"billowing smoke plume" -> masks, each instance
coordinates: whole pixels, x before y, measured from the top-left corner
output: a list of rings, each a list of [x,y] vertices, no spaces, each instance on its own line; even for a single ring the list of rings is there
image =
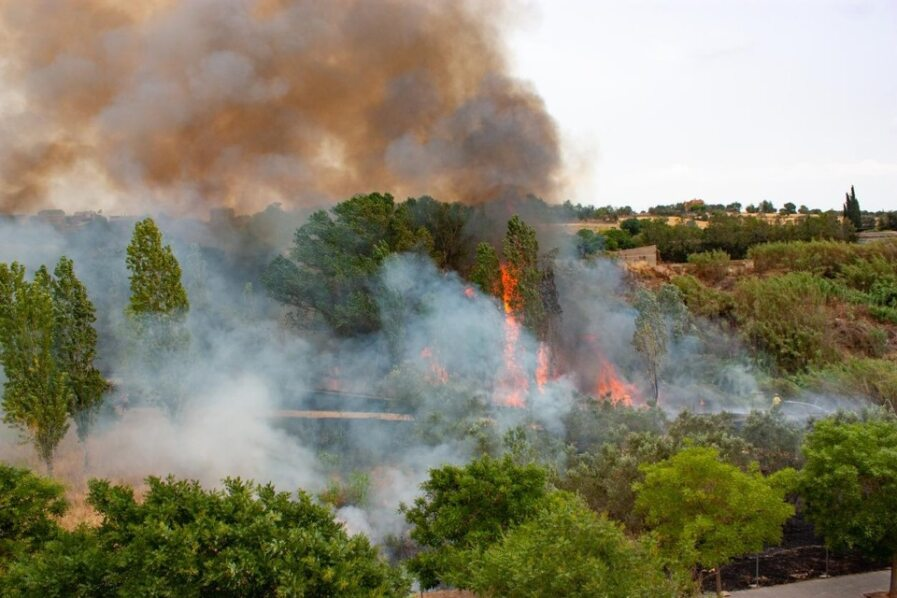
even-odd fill
[[[230,206],[246,212],[279,200],[294,205],[317,204],[377,188],[402,196],[426,193],[449,200],[482,202],[500,195],[530,193],[554,197],[562,169],[557,131],[541,100],[528,86],[508,76],[500,40],[506,7],[494,2],[416,2],[393,0],[41,0],[0,0],[3,81],[18,101],[0,102],[0,212],[22,212],[49,205],[48,194],[56,177],[77,173],[99,181],[115,195],[112,206],[119,211],[146,209],[149,200],[169,211],[205,211],[205,206]]]

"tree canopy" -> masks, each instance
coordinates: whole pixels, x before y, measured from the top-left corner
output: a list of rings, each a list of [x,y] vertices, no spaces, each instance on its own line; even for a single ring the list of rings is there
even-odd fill
[[[733,465],[723,462],[714,447],[687,448],[659,463],[643,466],[645,481],[636,484],[636,508],[644,514],[647,524],[657,535],[662,550],[671,558],[683,565],[717,568],[717,590],[721,591],[719,567],[733,557],[762,550],[765,544],[775,544],[781,539],[782,525],[795,509],[784,501],[785,489],[771,483],[756,470],[747,473]]]
[[[827,419],[816,422],[811,432],[807,435],[803,449],[805,463],[799,482],[800,494],[806,502],[805,513],[829,546],[836,549],[857,549],[872,557],[884,557],[892,560],[890,595],[897,598],[897,452],[897,422],[892,418],[875,418],[864,422]]]
[[[306,316],[319,317],[335,332],[343,336],[377,331],[381,324],[374,293],[376,273],[381,263],[391,254],[402,252],[418,252],[429,254],[433,246],[433,239],[425,226],[413,227],[408,205],[396,205],[390,194],[373,193],[365,195],[358,195],[338,204],[329,211],[317,211],[296,231],[289,257],[277,257],[263,276],[263,283],[274,298],[299,310],[300,319]]]
[[[88,501],[102,518],[98,528],[83,527],[73,532],[59,532],[38,550],[11,563],[0,582],[0,593],[11,595],[83,596],[112,595],[206,596],[294,596],[405,597],[409,587],[401,575],[382,560],[364,536],[349,536],[326,508],[314,504],[308,495],[300,491],[295,498],[271,488],[233,479],[225,481],[223,490],[206,491],[194,482],[148,478],[149,489],[141,503],[135,500],[132,489],[102,481],[91,481]]]
[[[468,581],[469,551],[481,549],[497,540],[503,532],[531,516],[547,492],[545,471],[537,465],[518,465],[508,456],[498,460],[487,456],[473,461],[462,467],[449,465],[431,470],[429,478],[420,486],[423,492],[411,506],[401,506],[407,521],[412,525],[411,538],[424,549],[408,562],[409,569],[416,574],[423,587],[428,588],[449,581],[460,587],[467,587]]]
[[[475,559],[472,566],[470,587],[480,595],[512,598],[558,596],[589,598],[607,596],[676,596],[675,589],[665,575],[658,555],[649,540],[634,541],[627,538],[621,526],[589,510],[579,497],[565,492],[554,492],[544,502],[532,518],[511,529]]]
[[[161,232],[151,217],[136,223],[131,241],[127,249],[126,263],[130,274],[130,286],[131,290],[129,310],[132,314],[178,315],[190,309],[186,292],[181,282],[181,268],[169,245],[163,245]]]

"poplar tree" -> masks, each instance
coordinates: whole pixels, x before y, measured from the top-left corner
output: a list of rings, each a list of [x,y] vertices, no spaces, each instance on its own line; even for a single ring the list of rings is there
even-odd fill
[[[480,242],[476,249],[476,253],[475,262],[470,274],[470,280],[478,286],[482,292],[500,298],[502,297],[502,284],[500,266],[500,261],[497,253],[493,247],[487,242]]]
[[[130,285],[131,295],[128,309],[133,315],[181,315],[189,309],[189,303],[186,292],[181,282],[181,268],[169,245],[162,246],[162,233],[150,217],[136,224],[132,238],[127,250],[126,264],[130,272]]]
[[[25,281],[25,268],[14,262],[10,267],[0,263],[0,297],[3,301],[3,308],[0,314],[0,357],[7,379],[4,385],[2,401],[5,422],[22,431],[32,442],[51,475],[54,452],[68,429],[68,417],[73,401],[68,375],[58,365],[54,354],[56,318],[51,277],[44,267],[37,271],[33,282]]]
[[[85,441],[104,392],[109,389],[109,384],[93,363],[96,354],[97,334],[93,326],[96,319],[95,310],[85,287],[75,274],[73,261],[63,255],[56,266],[52,283],[55,317],[55,354],[58,368],[67,373],[73,397],[71,410],[80,442]]]
[[[510,309],[516,314],[522,315],[524,325],[542,338],[548,318],[542,299],[541,286],[542,274],[539,268],[538,255],[539,247],[535,229],[525,223],[519,216],[515,215],[508,222],[504,245],[504,255],[508,274],[514,281],[513,289],[504,289]]]
[[[635,306],[638,312],[635,323],[635,329],[632,342],[636,350],[643,355],[647,368],[653,391],[653,400],[649,403],[653,406],[657,404],[659,393],[659,372],[662,360],[667,350],[667,331],[662,309],[655,295],[648,291],[640,290],[635,302]]]

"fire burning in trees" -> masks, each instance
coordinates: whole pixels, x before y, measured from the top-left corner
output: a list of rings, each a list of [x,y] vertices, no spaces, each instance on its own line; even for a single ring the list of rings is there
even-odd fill
[[[507,266],[503,264],[500,269],[502,284],[502,299],[505,315],[504,375],[499,385],[497,396],[498,402],[506,406],[521,408],[525,406],[524,398],[529,388],[529,381],[518,361],[519,343],[521,325],[517,320],[513,310],[514,298],[517,291],[517,282]]]

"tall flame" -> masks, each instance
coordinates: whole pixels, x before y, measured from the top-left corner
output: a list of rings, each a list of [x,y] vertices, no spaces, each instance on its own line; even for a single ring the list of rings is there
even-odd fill
[[[520,408],[525,406],[524,397],[528,390],[529,384],[527,377],[517,361],[518,345],[520,334],[520,326],[513,312],[513,298],[517,288],[517,281],[505,265],[500,266],[502,285],[502,298],[505,315],[504,375],[497,396],[497,401],[506,406]]]
[[[540,343],[537,356],[536,382],[539,392],[543,390],[545,385],[548,381],[550,376],[550,361],[549,348],[546,343]]]

